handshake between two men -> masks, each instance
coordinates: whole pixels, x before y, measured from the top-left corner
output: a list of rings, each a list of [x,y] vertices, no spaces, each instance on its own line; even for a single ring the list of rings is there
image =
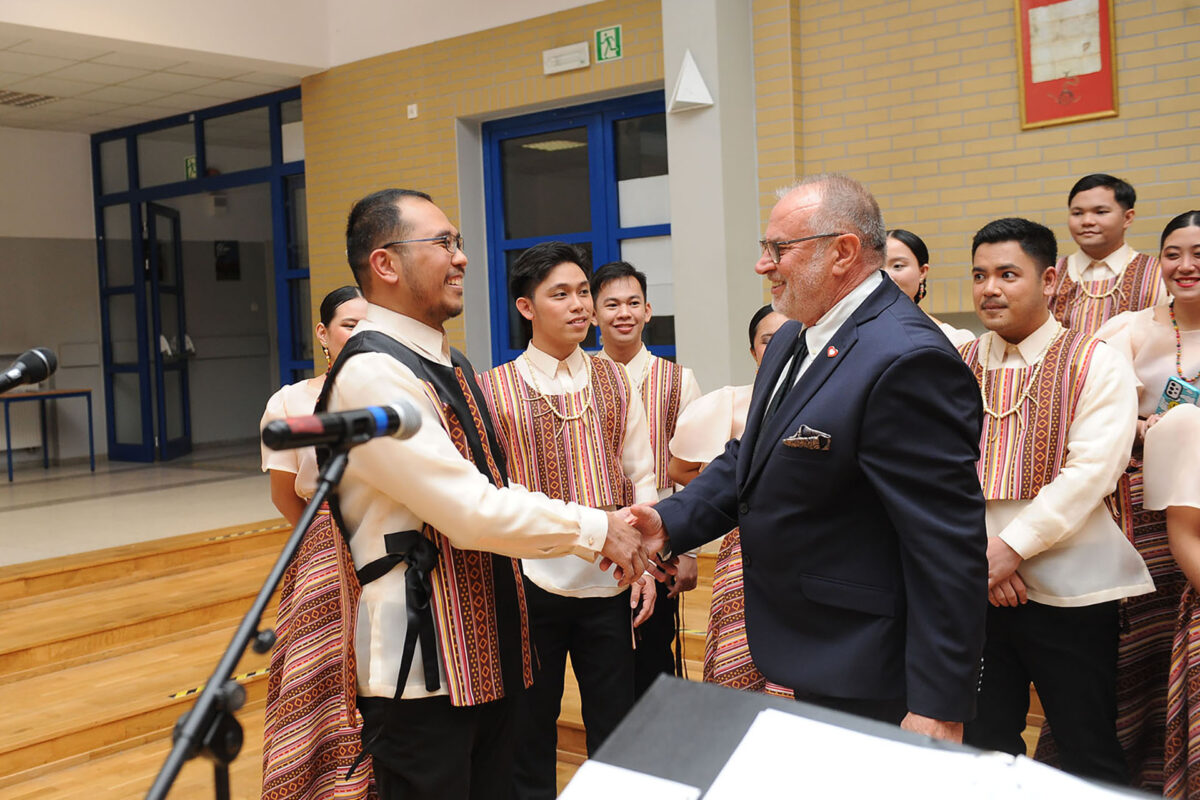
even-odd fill
[[[677,557],[665,562],[660,556],[667,550],[668,542],[665,529],[657,512],[650,504],[641,504],[608,512],[607,538],[601,552],[600,569],[607,570],[610,565],[616,565],[613,574],[621,587],[629,585],[648,572],[660,581],[665,581],[676,572]]]

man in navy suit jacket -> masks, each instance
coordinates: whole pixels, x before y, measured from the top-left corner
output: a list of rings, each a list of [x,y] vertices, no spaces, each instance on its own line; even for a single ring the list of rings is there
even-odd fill
[[[985,508],[976,471],[981,423],[981,398],[972,374],[937,326],[884,276],[885,231],[877,203],[864,186],[842,175],[825,175],[805,180],[782,196],[770,215],[756,271],[769,279],[775,308],[791,318],[773,337],[758,372],[744,436],[734,441],[685,490],[653,506],[634,507],[648,546],[679,553],[713,540],[735,526],[741,527],[748,641],[754,661],[770,680],[794,688],[799,699],[891,722],[934,736],[961,741],[962,723],[973,716],[988,600]]]

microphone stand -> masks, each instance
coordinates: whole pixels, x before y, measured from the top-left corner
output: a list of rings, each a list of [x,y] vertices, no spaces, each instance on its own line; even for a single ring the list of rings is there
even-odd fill
[[[258,630],[262,615],[321,505],[343,476],[350,448],[370,437],[362,436],[330,446],[331,456],[321,470],[316,490],[259,592],[192,708],[179,718],[173,732],[174,745],[146,796],[148,800],[161,800],[166,796],[184,763],[198,755],[203,755],[214,762],[214,786],[216,800],[230,800],[229,765],[239,753],[243,743],[243,730],[233,714],[245,702],[245,689],[231,678],[248,644],[252,644],[256,653],[267,653],[277,640],[273,629]]]

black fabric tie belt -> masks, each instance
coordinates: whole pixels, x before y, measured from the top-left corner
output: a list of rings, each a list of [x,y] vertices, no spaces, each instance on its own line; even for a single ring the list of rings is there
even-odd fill
[[[395,701],[399,701],[405,688],[415,654],[415,648],[419,637],[422,648],[425,685],[428,692],[440,689],[435,630],[430,604],[432,592],[430,573],[437,563],[438,548],[419,531],[403,531],[386,534],[384,540],[386,555],[367,564],[357,571],[358,582],[363,586],[380,578],[402,563],[408,566],[405,575],[407,627],[396,687]],[[348,780],[367,753],[367,745],[346,772]]]
[[[426,690],[433,691],[440,689],[435,632],[430,604],[432,591],[430,573],[436,564],[438,553],[437,547],[419,531],[404,531],[386,534],[384,538],[386,555],[366,565],[357,571],[360,584],[364,586],[386,574],[402,562],[408,566],[405,575],[406,593],[407,629],[397,683],[397,698],[403,693],[415,654],[415,647],[419,637],[422,648]]]

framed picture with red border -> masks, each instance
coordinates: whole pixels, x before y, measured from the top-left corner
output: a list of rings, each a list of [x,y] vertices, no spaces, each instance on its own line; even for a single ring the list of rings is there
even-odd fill
[[[1021,128],[1029,129],[1118,115],[1112,0],[1015,0],[1019,74]]]

